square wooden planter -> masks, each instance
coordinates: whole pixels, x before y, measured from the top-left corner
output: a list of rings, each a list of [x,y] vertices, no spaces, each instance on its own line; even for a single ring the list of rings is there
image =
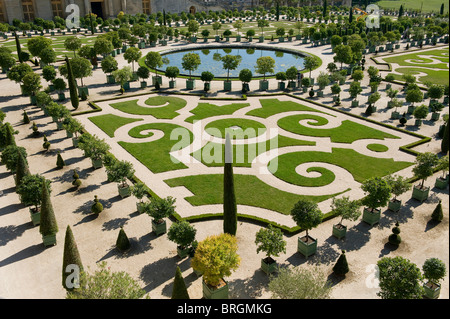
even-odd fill
[[[39,211],[35,211],[33,208],[29,208],[30,215],[33,226],[36,226],[40,224],[40,209],[37,210]]]
[[[332,231],[332,235],[339,239],[340,239],[346,236],[347,227],[341,224],[335,224],[337,225],[333,225]]]
[[[232,87],[232,82],[230,81],[224,81],[224,91],[231,91]]]
[[[427,187],[420,188],[420,186],[415,186],[413,187],[412,198],[413,198],[422,202],[424,201],[428,198],[430,189],[431,188]]]
[[[43,235],[42,238],[44,246],[52,246],[56,245],[56,234],[51,234],[49,235]]]
[[[142,202],[136,202],[136,208],[137,210],[140,214],[144,212],[144,203]]]
[[[448,182],[446,178],[438,177],[435,182],[435,187],[439,189],[446,189],[447,187]]]
[[[266,257],[266,258],[261,259],[261,270],[265,272],[268,275],[277,271],[278,267],[277,262],[270,257]]]
[[[213,287],[208,284],[203,280],[202,279],[203,293],[203,297],[206,299],[228,299],[228,285],[226,281],[222,279],[223,283],[222,285],[217,288],[218,287]]]
[[[351,104],[351,107],[358,107],[359,105],[359,101],[357,100],[353,100]]]
[[[193,90],[195,87],[195,80],[186,80],[186,89],[191,90]]]
[[[400,210],[402,203],[400,200],[395,200],[393,199],[389,201],[388,205],[388,209],[394,212],[398,212]]]
[[[381,211],[380,209],[371,210],[370,208],[365,207],[363,211],[363,221],[371,225],[372,226],[380,221]]]
[[[166,222],[164,221],[160,223],[156,223],[153,219],[152,221],[152,231],[158,236],[162,234],[166,233],[167,229],[166,226]]]
[[[315,254],[315,253],[317,249],[317,240],[309,236],[308,237],[304,236],[305,237],[299,237],[298,240],[298,244],[297,251],[306,257],[308,257],[311,255]]]
[[[440,295],[441,287],[442,286],[429,282],[428,282],[423,285],[424,291],[424,296],[429,299],[438,299]]]
[[[118,185],[118,191],[121,198],[129,197],[131,194],[131,189],[129,185],[124,186],[120,185]]]
[[[91,159],[92,165],[95,168],[93,169],[97,169],[103,167],[103,164],[102,159]]]
[[[184,258],[189,255],[190,249],[189,247],[183,248],[182,248],[179,246],[177,246],[177,255],[181,258],[183,259]]]
[[[260,80],[259,83],[259,89],[262,91],[267,91],[269,86],[269,82],[266,80]]]

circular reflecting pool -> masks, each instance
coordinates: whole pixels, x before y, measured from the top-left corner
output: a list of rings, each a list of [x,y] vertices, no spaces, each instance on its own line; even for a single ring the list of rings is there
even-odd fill
[[[201,63],[197,70],[192,72],[192,76],[200,76],[202,72],[209,71],[213,73],[216,78],[220,77],[227,78],[227,70],[223,70],[223,63],[219,58],[228,55],[237,55],[242,57],[241,62],[236,70],[230,70],[230,77],[238,78],[241,69],[250,69],[255,77],[263,75],[256,73],[255,68],[257,59],[264,56],[271,56],[275,61],[275,68],[273,74],[266,74],[266,76],[270,76],[280,72],[284,72],[294,65],[299,70],[304,69],[304,56],[299,53],[293,53],[277,50],[239,47],[229,48],[222,48],[197,49],[178,51],[162,54],[163,58],[169,59],[159,71],[165,71],[167,66],[175,66],[179,68],[181,74],[185,75],[189,75],[189,71],[183,69],[182,64],[182,59],[185,54],[190,53],[197,53],[200,57]]]

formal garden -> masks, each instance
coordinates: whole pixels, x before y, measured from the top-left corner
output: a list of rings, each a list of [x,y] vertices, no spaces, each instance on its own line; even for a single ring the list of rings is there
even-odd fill
[[[106,21],[90,15],[83,17],[80,29],[66,29],[59,19],[1,26],[0,57],[2,94],[0,98],[0,180],[0,276],[5,279],[0,298],[164,298],[183,299],[266,298],[297,299],[448,298],[448,62],[448,14],[420,15],[414,12],[387,11],[378,30],[366,29],[356,10],[332,6],[259,8],[252,11],[187,14],[122,15]],[[96,280],[117,288],[104,292]],[[217,63],[223,73],[206,63]]]

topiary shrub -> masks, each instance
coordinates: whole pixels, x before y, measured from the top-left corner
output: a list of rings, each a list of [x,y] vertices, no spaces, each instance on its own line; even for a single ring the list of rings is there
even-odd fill
[[[40,135],[39,130],[35,122],[34,121],[31,128],[33,132],[34,133],[32,133],[34,137],[36,137]]]
[[[401,242],[401,238],[399,234],[400,234],[399,224],[400,223],[396,222],[395,226],[392,230],[393,234],[392,233],[389,237],[389,243],[393,245],[398,246]]]
[[[79,176],[76,170],[75,169],[72,177],[73,177],[72,185],[76,187],[77,188],[82,184],[81,179],[80,181]]]
[[[61,152],[58,152],[57,157],[57,159],[56,164],[58,169],[62,169],[65,165],[65,162],[62,157],[60,153]]]
[[[29,124],[30,122],[30,120],[26,111],[24,111],[23,114],[23,123],[25,124]]]
[[[95,214],[98,214],[103,211],[103,206],[99,201],[97,195],[95,195],[94,202],[94,203],[91,207],[91,212]]]
[[[436,222],[441,222],[443,219],[443,211],[441,201],[441,199],[433,211],[432,215],[431,216],[432,220]]]
[[[48,151],[51,145],[47,138],[45,134],[44,135],[44,139],[43,148],[47,151]]]
[[[131,246],[131,244],[123,228],[121,226],[118,237],[116,241],[116,246],[119,251],[124,252],[128,250]]]
[[[332,269],[335,274],[340,276],[344,276],[345,274],[349,272],[349,269],[345,253],[345,250],[342,250],[342,253],[335,264]]]
[[[182,274],[182,273],[179,267],[177,265],[173,286],[172,295],[171,299],[190,299]]]

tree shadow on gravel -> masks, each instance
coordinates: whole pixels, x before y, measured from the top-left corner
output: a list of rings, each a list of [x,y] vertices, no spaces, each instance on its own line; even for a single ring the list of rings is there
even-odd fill
[[[238,279],[228,282],[229,286],[229,297],[233,299],[252,299],[256,298],[261,297],[264,288],[268,285],[270,277],[261,270],[256,270],[251,277],[244,279]]]

